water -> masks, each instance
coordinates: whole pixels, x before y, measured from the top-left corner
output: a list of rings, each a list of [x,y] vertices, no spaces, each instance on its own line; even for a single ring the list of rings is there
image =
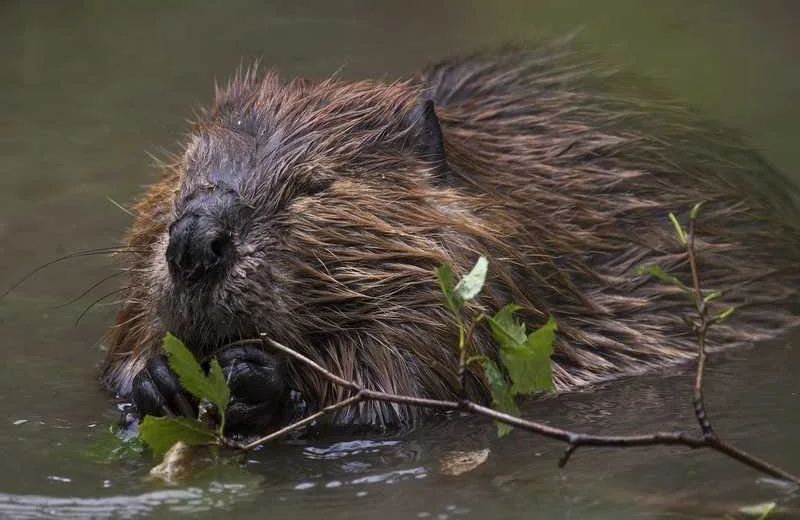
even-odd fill
[[[240,62],[258,57],[287,76],[401,77],[433,59],[543,33],[555,37],[581,27],[580,39],[613,60],[654,78],[719,119],[746,132],[780,169],[800,173],[800,51],[798,6],[781,1],[570,1],[438,2],[255,2],[232,2],[4,2],[0,8],[0,245],[0,288],[8,287],[27,271],[67,252],[118,245],[130,217],[113,203],[129,204],[156,175],[147,152],[173,149],[194,109],[210,99],[214,78],[225,79]],[[272,446],[250,456],[243,473],[227,467],[182,486],[168,487],[143,480],[151,462],[98,464],[80,455],[116,418],[112,400],[95,384],[102,334],[113,319],[113,294],[74,324],[88,304],[118,287],[119,279],[109,280],[77,303],[57,308],[117,269],[113,258],[85,257],[57,264],[37,274],[0,302],[0,455],[0,517],[172,517],[181,512],[204,516],[308,518],[620,518],[667,515],[671,510],[721,517],[715,506],[776,500],[796,509],[800,504],[794,492],[761,480],[754,472],[716,454],[678,449],[580,450],[564,471],[555,467],[563,446],[517,432],[499,441],[487,422],[462,417],[397,438],[335,439]],[[793,367],[800,366],[800,333],[713,361],[708,377],[709,409],[721,432],[737,443],[796,472],[800,471],[798,392]],[[679,372],[619,381],[591,392],[566,395],[525,406],[525,414],[556,425],[588,431],[613,433],[694,426],[689,406],[691,374]],[[442,475],[441,459],[452,452],[490,449],[488,461],[466,475]]]

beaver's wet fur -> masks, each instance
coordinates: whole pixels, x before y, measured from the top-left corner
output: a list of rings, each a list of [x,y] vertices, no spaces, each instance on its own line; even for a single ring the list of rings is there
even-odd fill
[[[697,344],[682,317],[692,311],[685,293],[635,271],[638,265],[652,263],[688,281],[687,257],[668,221],[669,211],[684,218],[695,203],[705,201],[695,239],[703,287],[723,291],[722,304],[737,307],[734,318],[712,329],[708,342],[713,347],[769,340],[798,323],[800,292],[800,200],[797,188],[738,137],[634,77],[581,58],[563,45],[536,49],[507,50],[444,62],[400,83],[282,80],[272,73],[242,72],[216,94],[213,107],[195,124],[182,156],[138,204],[127,244],[135,252],[126,297],[112,331],[103,382],[120,395],[137,399],[161,377],[144,369],[159,356],[164,332],[176,333],[201,357],[232,341],[264,334],[302,353],[333,372],[370,388],[401,394],[449,399],[457,394],[457,329],[445,306],[432,271],[446,262],[463,275],[481,254],[490,258],[490,281],[479,303],[485,311],[512,302],[525,306],[524,318],[535,327],[552,315],[560,325],[553,371],[559,391],[694,358]],[[424,410],[371,401],[339,413],[335,422],[400,427],[417,421]],[[284,383],[313,408],[332,403],[346,394],[306,367],[288,361]],[[466,396],[484,403],[489,398],[481,374],[473,373]],[[474,338],[477,350],[493,357],[496,347],[483,329]],[[286,399],[286,393],[265,393],[264,402]]]

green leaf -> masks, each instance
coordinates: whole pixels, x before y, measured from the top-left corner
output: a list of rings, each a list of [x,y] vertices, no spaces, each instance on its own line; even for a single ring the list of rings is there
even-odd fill
[[[168,355],[170,368],[174,371],[184,389],[199,399],[205,399],[213,403],[224,417],[230,395],[228,387],[218,363],[214,359],[210,365],[213,373],[210,377],[205,374],[201,366],[180,339],[167,332],[163,342],[163,348]]]
[[[722,295],[722,291],[713,291],[713,292],[705,296],[704,295],[703,301],[707,303],[713,301],[713,300],[718,298]]]
[[[214,391],[218,398],[216,402],[210,399],[218,408],[220,416],[224,419],[230,397],[230,390],[221,367],[217,359],[215,358],[211,360],[208,377],[209,382],[214,389]]]
[[[455,285],[452,268],[449,264],[443,264],[435,270],[440,288],[444,296],[447,305],[453,314],[460,317],[461,310],[463,309],[463,301],[455,292]]]
[[[182,441],[189,445],[199,445],[211,443],[217,441],[214,433],[204,425],[192,419],[184,418],[146,416],[139,428],[141,438],[150,448],[156,457],[160,457],[178,441]]]
[[[494,408],[501,412],[518,417],[520,413],[519,409],[510,390],[509,385],[502,373],[494,362],[490,360],[485,360],[483,364],[484,371],[490,388]],[[501,437],[509,433],[512,429],[512,427],[504,423],[497,422],[498,436]]]
[[[681,244],[685,246],[688,244],[686,232],[673,213],[669,212],[669,219],[673,226]]]
[[[740,512],[748,516],[757,517],[757,520],[765,520],[772,512],[776,510],[777,505],[774,501],[765,503],[748,506],[744,506],[739,509]]]
[[[644,264],[637,266],[636,273],[641,276],[651,276],[661,281],[678,287],[685,291],[691,290],[679,280],[665,271],[659,265],[653,264]]]
[[[454,293],[458,295],[463,301],[469,301],[479,294],[484,284],[488,268],[488,261],[485,257],[481,256],[476,263],[472,270],[460,280],[454,289]]]
[[[511,391],[513,395],[526,394],[544,391],[550,392],[555,390],[552,372],[552,365],[551,356],[554,351],[553,347],[557,325],[551,317],[545,325],[528,335],[524,344],[513,346],[506,344],[501,350],[501,357],[512,381]]]
[[[485,356],[481,355],[475,355],[466,359],[465,364],[468,367],[474,363],[482,363],[488,360],[489,359]]]
[[[492,317],[486,316],[489,321],[491,330],[494,337],[500,344],[501,348],[505,343],[512,342],[516,344],[523,344],[526,340],[526,330],[525,325],[514,318],[513,313],[523,308],[515,304],[509,304],[505,306]]]
[[[124,438],[113,428],[109,428],[108,431],[104,432],[99,439],[93,442],[80,451],[79,455],[93,462],[100,464],[116,464],[133,461],[141,459],[142,454],[145,450],[145,446],[142,440],[137,436]]]
[[[494,317],[488,317],[492,333],[500,345],[501,358],[512,382],[511,391],[513,395],[526,394],[542,391],[555,391],[552,374],[552,362],[550,357],[553,353],[553,345],[557,328],[556,322],[552,318],[541,328],[527,335],[525,325],[514,317],[513,313],[522,308],[514,304],[504,306]]]
[[[724,321],[726,320],[734,313],[735,309],[734,307],[729,307],[723,311],[718,314],[714,319],[718,322]]]
[[[696,220],[699,214],[699,213],[701,206],[705,203],[701,202],[698,202],[700,203],[695,204],[690,213],[690,217],[692,220]]]

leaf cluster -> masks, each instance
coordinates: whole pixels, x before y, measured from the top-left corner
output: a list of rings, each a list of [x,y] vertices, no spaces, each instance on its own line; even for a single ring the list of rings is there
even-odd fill
[[[515,304],[508,304],[493,315],[479,314],[474,322],[487,321],[498,346],[500,366],[497,361],[481,354],[466,357],[470,333],[475,323],[467,324],[464,317],[465,303],[477,298],[485,284],[489,261],[484,257],[480,257],[471,271],[456,283],[451,266],[443,265],[435,271],[447,306],[453,315],[459,330],[462,371],[474,363],[480,364],[492,395],[493,405],[497,410],[517,416],[521,415],[515,397],[522,395],[555,390],[551,359],[558,324],[551,318],[540,328],[528,333],[525,325],[513,315],[522,308]],[[502,436],[512,430],[510,426],[498,422],[498,433]]]
[[[226,411],[230,397],[230,390],[218,361],[214,358],[210,362],[207,374],[184,343],[172,334],[167,333],[163,341],[163,349],[167,355],[170,368],[176,374],[183,389],[199,399],[208,401],[218,409],[220,419],[218,429],[213,430],[203,423],[194,419],[179,417],[158,417],[146,416],[140,427],[140,436],[156,456],[161,456],[178,441],[182,441],[189,445],[201,445],[214,443],[222,437],[224,429]]]

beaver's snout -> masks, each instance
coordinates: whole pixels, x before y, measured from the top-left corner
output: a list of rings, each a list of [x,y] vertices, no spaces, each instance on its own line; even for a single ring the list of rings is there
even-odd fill
[[[235,251],[233,245],[232,234],[215,216],[193,213],[188,213],[171,225],[169,233],[170,237],[166,255],[170,273],[174,280],[186,282],[195,282],[201,279],[215,279],[229,270],[233,263]]]

